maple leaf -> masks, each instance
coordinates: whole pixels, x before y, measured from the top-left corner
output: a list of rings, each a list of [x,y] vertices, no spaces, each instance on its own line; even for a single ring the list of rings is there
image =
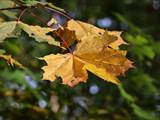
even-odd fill
[[[68,21],[65,26],[70,30],[75,31],[76,36],[78,40],[82,40],[80,39],[89,33],[92,34],[102,34],[106,31],[104,30],[99,28],[93,25],[83,22],[76,20],[71,19],[71,20]]]
[[[73,19],[69,21],[68,21],[66,26],[67,26],[68,29],[71,30],[75,31],[75,33],[77,37],[78,40],[81,40],[82,38],[83,37],[89,33],[92,34],[104,34],[105,32],[105,30],[103,29],[101,29],[93,25],[83,22],[77,20],[73,20]],[[110,36],[114,36],[118,37],[116,41],[109,45],[111,46],[109,47],[116,48],[121,45],[123,44],[127,44],[121,37],[121,33],[123,32],[115,31],[108,31],[108,33]]]
[[[60,44],[57,40],[56,42],[55,39],[50,35],[46,35],[50,32],[53,32],[53,29],[48,27],[45,27],[35,26],[24,24],[26,23],[19,22],[18,24],[20,27],[21,28],[31,37],[35,38],[36,41],[41,42],[47,42],[49,44],[53,45],[60,46]]]
[[[77,57],[69,53],[67,54],[59,54],[55,55],[53,54],[46,56],[43,58],[41,59],[46,61],[48,65],[41,68],[46,72],[43,75],[43,79],[46,80],[54,81],[56,78],[57,77],[61,77],[63,81],[63,84],[66,84],[70,86],[73,86],[79,83],[80,82],[86,82],[88,75],[87,77],[87,73],[85,69],[83,69],[84,64],[83,62],[85,61],[82,61]]]
[[[71,19],[71,20],[68,21],[63,27],[64,28],[60,28],[56,31],[54,32],[57,32],[61,37],[66,42],[68,46],[72,45],[72,42],[73,44],[76,39],[78,43],[79,42],[80,42],[84,36],[86,36],[88,33],[93,34],[101,35],[106,34],[106,31],[103,29],[101,29],[93,25],[83,22],[76,20]],[[118,49],[119,46],[123,44],[127,44],[121,37],[121,33],[123,32],[115,31],[108,31],[106,37],[117,37],[117,40],[111,44],[109,46],[113,48]],[[65,47],[66,47],[66,45],[62,45]],[[105,37],[104,35],[103,37]]]
[[[42,68],[44,70],[43,79],[46,80],[54,81],[56,78],[58,76],[62,78],[63,84],[66,84],[70,86],[74,86],[80,82],[86,82],[88,77],[88,75],[87,70],[93,73],[107,81],[117,84],[119,81],[117,77],[118,76],[122,74],[130,68],[132,68],[132,62],[128,60],[125,56],[126,56],[126,51],[117,50],[109,47],[112,44],[118,40],[119,40],[118,37],[117,37],[113,35],[109,35],[107,31],[105,31],[101,34],[94,34],[90,32],[86,33],[82,38],[81,36],[81,42],[78,43],[75,50],[73,54],[69,53],[65,54],[49,55],[42,58],[41,59],[46,61],[47,65]]]
[[[60,46],[60,42],[59,41],[55,41],[55,39],[50,35],[47,34],[54,31],[52,28],[46,27],[42,27],[35,25],[37,26],[28,25],[24,23],[19,21],[20,22],[14,21],[10,21],[12,22],[4,22],[0,24],[0,43],[4,41],[6,38],[15,37],[17,36],[13,34],[16,34],[17,30],[16,32],[17,29],[21,30],[21,29],[25,31],[28,35],[36,40],[36,41],[41,42],[47,42],[49,44],[53,45]],[[18,32],[21,33],[21,31]]]
[[[102,37],[107,35],[103,34],[105,35],[92,35],[88,34],[87,36],[83,37],[82,42],[78,44],[75,52],[76,54],[79,58],[84,60],[88,62],[89,63],[96,65],[97,67],[104,68],[109,72],[114,75],[117,76],[122,74],[131,67],[132,67],[132,62],[130,62],[126,57],[125,59],[126,53],[126,51],[120,50],[116,50],[108,47],[116,41],[114,37],[108,37],[108,39],[104,39],[104,37]]]

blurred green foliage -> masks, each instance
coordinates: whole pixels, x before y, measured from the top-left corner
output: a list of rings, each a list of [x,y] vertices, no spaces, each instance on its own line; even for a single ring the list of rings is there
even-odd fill
[[[55,46],[49,45],[45,43],[39,43],[30,38],[24,31],[19,37],[7,38],[4,42],[0,44],[0,54],[10,54],[17,60],[25,66],[25,69],[20,69],[15,67],[11,67],[4,61],[0,59],[0,120],[60,120],[160,120],[160,84],[159,80],[160,76],[160,36],[159,32],[160,26],[159,22],[160,16],[160,2],[157,0],[145,0],[141,1],[135,0],[124,0],[120,1],[114,0],[103,0],[99,1],[91,0],[46,0],[57,6],[67,10],[75,19],[79,19],[97,25],[99,20],[107,20],[110,24],[104,21],[107,26],[100,26],[110,30],[120,30],[124,31],[123,38],[130,44],[127,46],[121,46],[122,49],[128,49],[128,57],[134,61],[135,68],[129,71],[125,76],[120,78],[122,83],[118,86],[103,81],[99,78],[90,73],[88,82],[85,84],[80,84],[73,88],[70,88],[61,84],[60,83],[60,79],[53,83],[41,80],[42,76],[42,72],[39,68],[45,64],[36,58],[49,54],[63,51]],[[41,8],[34,8],[30,11],[36,15],[35,17],[29,10],[22,16],[21,20],[29,24],[45,26],[48,21],[53,17],[54,17],[63,23],[66,19],[57,13],[49,10],[46,11]],[[31,6],[37,3],[35,0],[0,0],[0,9],[9,8],[13,6],[19,6],[24,5]],[[14,9],[6,10],[0,11],[0,23],[4,21],[11,21],[17,19],[20,13],[20,10]],[[39,17],[44,20],[44,22],[40,21]]]

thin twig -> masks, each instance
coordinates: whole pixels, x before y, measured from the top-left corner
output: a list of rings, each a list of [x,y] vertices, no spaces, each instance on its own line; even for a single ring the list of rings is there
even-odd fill
[[[23,9],[23,10],[20,14],[17,21],[18,23],[21,19],[21,18],[27,10],[29,8],[27,8]]]
[[[40,5],[47,9],[55,12],[67,18],[68,19],[72,19],[72,17],[66,13],[55,9],[53,8],[48,7],[44,5]],[[28,6],[15,6],[17,7],[12,7],[4,8],[0,9],[0,11],[3,10],[7,10],[20,9],[24,9],[28,8]],[[35,6],[31,6],[29,7],[34,7]]]
[[[55,9],[45,6],[46,9],[53,11],[65,17],[70,20],[71,19],[73,19],[71,16],[66,13],[65,13],[61,11],[59,11]]]
[[[46,24],[45,20],[38,16],[33,12],[30,10],[29,10],[32,16],[33,16],[40,20],[42,23],[46,25]]]

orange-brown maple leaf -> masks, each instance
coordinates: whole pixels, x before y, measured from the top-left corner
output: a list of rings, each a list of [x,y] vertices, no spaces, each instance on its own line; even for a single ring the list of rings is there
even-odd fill
[[[78,21],[70,20],[67,24],[67,30],[75,31],[76,36],[79,41],[77,44],[76,48],[73,53],[61,54],[53,55],[53,54],[46,56],[42,59],[46,61],[47,65],[42,68],[44,70],[43,79],[53,81],[57,78],[55,77],[61,77],[62,79],[63,84],[66,84],[70,86],[74,86],[80,82],[86,82],[88,77],[88,75],[87,70],[93,73],[101,78],[105,80],[116,84],[119,83],[117,76],[123,75],[128,69],[133,67],[132,62],[125,57],[127,52],[126,51],[117,49],[121,44],[126,44],[122,39],[120,35],[122,33],[118,32],[112,32],[101,29],[89,24]]]

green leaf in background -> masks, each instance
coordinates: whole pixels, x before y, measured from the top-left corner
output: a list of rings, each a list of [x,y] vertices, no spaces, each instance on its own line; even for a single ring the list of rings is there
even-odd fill
[[[19,6],[12,0],[0,0],[0,9],[11,8],[17,6]]]
[[[142,35],[138,34],[136,37],[135,43],[137,44],[135,45],[143,45],[148,43],[148,40],[144,37]]]
[[[134,102],[135,101],[133,97],[125,91],[121,83],[120,85],[119,83],[118,87],[120,91],[121,96],[127,101],[130,102]]]
[[[141,71],[139,71],[137,70],[133,75],[131,79],[133,83],[136,87],[137,92],[138,91],[141,91],[141,96],[143,93],[144,97],[146,95],[152,95],[156,93],[157,91],[158,93],[157,89],[154,84],[154,79],[149,75]],[[138,80],[138,84],[137,82]]]
[[[25,85],[26,83],[25,79],[24,81],[25,75],[26,75],[24,71],[18,70],[13,71],[9,71],[9,69],[5,68],[2,73],[4,73],[0,76],[3,78],[10,80],[12,82],[14,82],[11,80],[14,80],[15,83],[16,82],[21,85]],[[7,76],[7,73],[11,75]]]
[[[133,110],[134,113],[139,117],[146,120],[158,120],[154,115],[153,113],[148,111],[144,110],[135,104],[133,104],[135,103],[131,104],[131,106]]]
[[[5,22],[0,24],[0,43],[4,41],[4,39],[8,38],[12,33],[15,29],[17,24],[17,22],[15,21],[11,21],[13,22]]]
[[[120,91],[121,95],[127,102],[132,108],[134,113],[135,114],[140,118],[147,120],[157,120],[152,113],[144,110],[137,105],[136,106],[135,101],[133,97],[125,91],[121,83],[119,86],[118,84],[118,87]]]
[[[135,46],[132,48],[132,52],[139,57],[140,60],[144,60],[145,58],[145,57],[149,59],[153,59],[155,55],[155,54],[152,47],[147,45],[142,45],[144,46]]]
[[[158,120],[152,113],[144,110],[137,105],[135,103],[135,99],[129,94],[125,91],[121,83],[119,86],[118,84],[118,87],[120,91],[122,97],[126,100],[130,107],[131,105],[132,108],[134,113],[140,118],[142,118],[146,120]]]
[[[150,59],[153,59],[155,55],[155,54],[152,47],[150,46],[144,46],[141,51],[142,51],[142,54]]]
[[[144,45],[148,43],[148,40],[146,38],[139,34],[134,37],[134,36],[128,33],[127,33],[125,37],[126,37],[126,40],[130,43],[134,45]]]
[[[125,35],[126,40],[130,43],[132,44],[132,46],[131,51],[136,55],[137,55],[140,60],[144,60],[145,58],[145,57],[149,59],[153,59],[155,57],[155,53],[154,50],[155,50],[152,46],[151,42],[144,36],[139,34],[135,36],[132,35],[128,33]]]

